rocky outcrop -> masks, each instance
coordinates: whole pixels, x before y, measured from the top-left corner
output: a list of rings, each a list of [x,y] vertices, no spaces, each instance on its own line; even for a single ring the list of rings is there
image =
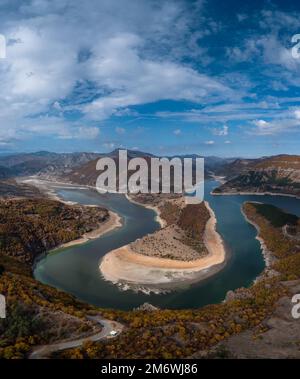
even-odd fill
[[[245,193],[274,193],[296,196],[300,196],[300,156],[291,156],[283,155],[280,156],[256,160],[252,160],[245,165],[241,166],[239,174],[238,174],[233,177],[229,176],[229,180],[213,191],[214,194]]]
[[[226,352],[227,356],[231,357],[247,359],[251,358],[280,359],[292,358],[295,359],[300,359],[300,349],[296,347],[297,343],[300,339],[300,333],[299,320],[292,317],[291,309],[293,305],[291,301],[293,295],[300,293],[300,280],[285,282],[281,283],[290,291],[290,296],[285,296],[277,302],[274,313],[263,322],[263,332],[255,335],[254,330],[249,330],[233,336],[220,344],[214,349],[215,354],[222,350]]]
[[[140,311],[158,311],[159,309],[159,308],[154,306],[151,304],[147,302],[144,303],[138,307],[133,310]]]

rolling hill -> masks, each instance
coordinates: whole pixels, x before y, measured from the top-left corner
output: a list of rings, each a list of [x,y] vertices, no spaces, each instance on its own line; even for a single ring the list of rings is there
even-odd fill
[[[84,153],[86,152],[78,153],[56,153],[41,151],[42,152],[30,153],[24,153],[5,156],[0,157],[0,178],[2,172],[5,173],[5,178],[17,176],[40,175],[42,174],[47,175],[60,175],[72,171],[75,167],[79,166],[100,156],[100,154],[94,153]]]
[[[223,168],[223,174],[226,174],[228,180],[214,191],[215,194],[238,193],[277,193],[291,195],[300,196],[300,156],[292,155],[278,155],[278,156],[263,158],[255,160],[238,160],[230,164]]]

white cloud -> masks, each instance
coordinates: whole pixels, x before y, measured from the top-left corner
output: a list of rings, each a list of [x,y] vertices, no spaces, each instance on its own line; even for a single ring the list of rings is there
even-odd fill
[[[47,123],[50,111],[57,110],[65,129],[71,128],[72,123],[64,119],[64,111],[80,111],[84,113],[85,131],[89,126],[89,120],[102,120],[114,115],[119,116],[131,113],[130,106],[166,99],[200,102],[204,100],[225,99],[232,96],[232,92],[225,84],[181,63],[186,57],[198,55],[206,59],[206,53],[197,42],[205,35],[217,32],[218,26],[210,20],[207,24],[201,13],[202,0],[188,6],[183,2],[132,0],[125,5],[116,0],[73,2],[71,7],[68,0],[34,0],[25,2],[14,1],[14,13],[0,14],[3,31],[8,41],[7,58],[0,66],[0,123],[6,126],[7,138],[11,138],[9,132],[18,138],[20,128],[25,135],[28,117],[39,114],[41,130]],[[79,83],[94,83],[90,98],[95,98],[92,102],[78,103],[81,94],[74,95],[74,89]],[[50,133],[54,134],[58,130],[54,127]],[[68,131],[64,135],[72,135],[72,131]],[[195,22],[198,30],[193,32]],[[39,124],[35,124],[37,133]],[[95,132],[92,126],[91,135]],[[45,122],[40,121],[45,116]]]
[[[262,120],[254,120],[253,123],[256,128],[250,131],[251,134],[255,134],[263,136],[274,135],[287,132],[293,131],[300,128],[300,122],[298,118],[298,113],[296,114],[297,111],[286,116],[286,118],[281,118],[269,121]]]
[[[277,131],[278,133],[278,125],[275,124],[261,119],[262,120],[257,120],[253,121],[253,123],[256,127],[255,134],[262,135],[271,135],[276,133]],[[281,125],[280,129],[282,127]]]
[[[262,120],[255,120],[254,123],[257,127],[262,128],[268,128],[270,124],[271,123],[266,122],[268,121]]]
[[[63,110],[62,109],[61,105],[60,105],[59,101],[55,101],[53,105],[53,108],[59,111]]]
[[[88,118],[99,120],[107,118],[121,108],[125,108],[129,106],[169,99],[176,100],[185,100],[196,102],[203,100],[222,99],[232,96],[232,91],[220,82],[200,73],[189,67],[166,60],[155,61],[151,59],[142,59],[138,51],[144,47],[144,41],[132,34],[122,34],[107,40],[93,51],[94,59],[87,62],[86,72],[89,73],[89,79],[100,83],[108,89],[109,95],[101,97],[81,108]]]
[[[121,135],[124,134],[125,134],[126,130],[122,127],[116,127],[115,129],[116,133]]]
[[[100,134],[100,130],[96,127],[81,127],[75,128],[74,126],[72,127],[63,129],[59,136],[60,139],[72,139],[89,140],[93,140],[97,138]]]
[[[169,112],[165,111],[156,113],[157,117],[178,119],[181,118],[191,122],[195,122],[203,124],[210,122],[217,122],[217,123],[241,120],[251,121],[265,117],[279,118],[286,115],[286,106],[284,103],[287,100],[282,100],[284,104],[279,104],[277,99],[269,99],[269,101],[254,102],[240,103],[242,102],[235,103],[229,102],[216,105],[211,105],[209,104],[201,109],[193,109],[183,112]],[[212,132],[216,131],[218,134],[219,129],[214,127]],[[291,101],[299,101],[299,99],[291,99]]]
[[[226,125],[224,125],[221,129],[219,128],[214,128],[213,130],[213,134],[217,136],[227,136],[229,133],[229,127]]]
[[[174,134],[177,136],[181,134],[181,130],[180,129],[176,129],[173,131],[173,135]]]
[[[117,145],[113,142],[107,142],[102,145],[107,149],[114,149],[116,146]]]
[[[260,54],[260,48],[258,43],[257,40],[256,40],[249,39],[245,41],[244,46],[240,47],[236,46],[232,47],[226,47],[226,54],[228,58],[234,62],[245,62],[250,60],[255,56]]]
[[[256,65],[261,65],[265,69],[264,74],[275,79],[275,86],[281,88],[284,86],[280,83],[280,79],[295,84],[297,80],[293,75],[288,75],[288,73],[296,72],[300,72],[300,59],[293,59],[291,48],[291,39],[294,34],[298,33],[299,25],[299,12],[286,12],[274,9],[265,9],[260,12],[260,16],[256,26],[257,32],[250,35],[246,32],[246,38],[243,38],[238,46],[230,47],[225,47],[227,56],[234,62],[252,62]],[[243,16],[238,14],[238,19],[242,20]]]
[[[300,110],[296,110],[294,111],[295,117],[296,119],[300,120]]]
[[[281,32],[288,27],[292,31],[299,26],[299,14],[279,12],[275,10],[263,12],[256,35],[247,35],[240,45],[232,48],[225,48],[230,59],[223,76],[205,74],[205,65],[211,61],[208,51],[201,43],[203,37],[210,36],[218,32],[222,26],[204,16],[202,0],[188,4],[183,1],[164,1],[132,0],[122,4],[117,0],[91,0],[87,2],[70,2],[66,0],[29,0],[25,2],[13,0],[13,12],[1,12],[0,16],[1,30],[8,42],[7,59],[0,62],[0,140],[2,144],[17,140],[41,135],[62,138],[96,138],[99,132],[94,123],[115,116],[132,116],[136,114],[130,107],[162,100],[188,101],[195,103],[194,109],[184,112],[159,112],[158,117],[181,118],[203,124],[212,122],[215,135],[227,136],[229,131],[226,125],[220,129],[216,127],[230,121],[243,121],[247,131],[262,135],[277,134],[297,130],[300,114],[298,110],[286,109],[274,99],[259,100],[259,91],[254,91],[256,84],[251,76],[239,75],[234,71],[227,73],[230,63],[255,60],[264,65],[261,74],[266,76],[273,89],[282,91],[292,86],[300,86],[300,61],[292,58],[289,45],[284,43]],[[74,111],[84,113],[81,121],[72,122],[64,113]],[[239,14],[236,18],[241,22],[245,20],[245,14]],[[82,91],[73,91],[81,86],[89,87]],[[121,135],[123,128],[119,127],[115,131]]]
[[[211,140],[207,141],[205,141],[205,144],[208,145],[214,145],[215,143],[215,141]]]

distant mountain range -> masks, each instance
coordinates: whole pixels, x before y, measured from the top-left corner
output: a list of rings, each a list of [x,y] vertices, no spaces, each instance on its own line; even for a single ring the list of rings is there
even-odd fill
[[[10,177],[14,176],[14,171],[9,168],[1,166],[0,167],[0,180],[9,178]]]
[[[244,159],[238,159],[231,163],[225,165],[217,170],[218,174],[226,176],[227,181],[213,192],[216,194],[237,193],[243,192],[250,193],[279,193],[300,196],[300,156],[292,155],[280,155],[276,156],[250,160]]]
[[[96,170],[96,164],[98,159],[102,157],[111,157],[117,161],[119,154],[119,148],[109,153],[88,153],[84,152],[70,153],[56,153],[44,151],[33,153],[23,153],[4,156],[0,156],[0,179],[4,179],[21,176],[28,176],[33,175],[63,177],[71,181],[82,184],[94,185],[99,174]],[[214,157],[206,157],[205,161],[206,173],[208,177],[210,171],[214,170],[223,164],[231,161],[231,160]],[[128,150],[128,160],[139,157],[149,159],[155,155],[144,152],[132,150]],[[181,159],[186,158],[199,158],[200,156],[192,154],[179,156]]]
[[[261,193],[265,192],[282,193],[300,196],[300,156],[292,155],[277,155],[279,156],[265,157],[256,159],[230,158],[221,158],[213,156],[205,157],[205,177],[209,178],[212,174],[225,177],[226,182],[214,191],[217,194],[245,192],[256,192]],[[100,172],[96,170],[96,165],[99,158],[104,157],[109,157],[113,158],[118,166],[119,148],[111,152],[103,154],[99,153],[75,152],[77,153],[55,153],[44,151],[33,153],[23,153],[4,156],[0,156],[0,180],[7,180],[15,177],[36,175],[51,178],[58,178],[61,180],[84,185],[95,185]],[[128,160],[139,157],[144,158],[149,162],[151,158],[156,156],[149,153],[138,151],[128,150]],[[179,155],[178,158],[201,158],[201,156],[194,154]],[[171,156],[167,158],[173,158],[176,156]]]
[[[57,175],[70,172],[76,167],[84,164],[89,161],[93,160],[100,156],[100,154],[94,153],[60,153],[62,154],[43,151],[33,153],[24,153],[5,156],[0,156],[0,177],[3,178],[18,176],[38,175],[45,174],[53,174]]]
[[[66,176],[69,181],[76,183],[94,186],[98,177],[100,172],[96,170],[96,165],[99,158],[98,156],[97,159],[90,161],[79,167],[74,168],[74,170]],[[215,157],[205,157],[205,177],[208,178],[214,170],[218,168],[222,165],[226,164],[232,160]],[[128,161],[134,158],[143,158],[147,161],[150,173],[151,162],[151,158],[158,157],[151,154],[143,152],[129,150],[127,151]],[[118,170],[118,164],[119,150],[117,149],[110,153],[102,156],[108,156],[114,159],[116,164]],[[177,157],[183,160],[185,158],[202,158],[201,156],[195,154],[191,155],[182,155],[165,157],[171,159]],[[133,172],[128,171],[128,176],[130,176]]]

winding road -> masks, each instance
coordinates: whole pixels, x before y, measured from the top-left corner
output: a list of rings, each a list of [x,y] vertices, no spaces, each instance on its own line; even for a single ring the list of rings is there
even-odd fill
[[[99,316],[88,316],[87,318],[90,320],[95,321],[102,325],[101,331],[93,335],[86,337],[74,340],[64,342],[60,342],[53,344],[39,346],[33,349],[28,358],[31,359],[38,359],[47,358],[51,353],[65,350],[81,346],[86,342],[90,341],[94,342],[103,340],[108,339],[116,338],[122,331],[124,327],[123,325],[115,321],[112,321],[107,319],[103,319]],[[113,331],[117,332],[113,337],[110,333]]]

